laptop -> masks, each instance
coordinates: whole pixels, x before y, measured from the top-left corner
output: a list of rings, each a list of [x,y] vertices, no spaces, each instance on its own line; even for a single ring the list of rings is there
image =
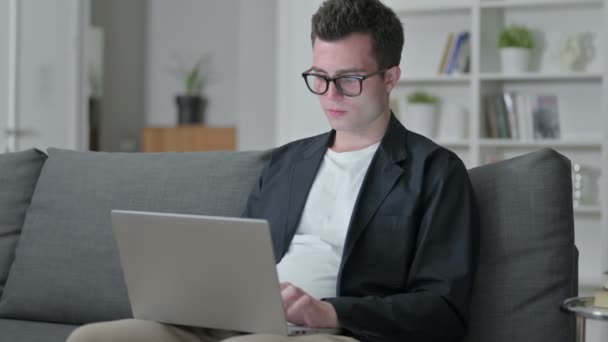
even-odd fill
[[[111,214],[115,240],[117,244],[131,307],[134,318],[171,324],[246,332],[283,335],[322,334],[337,334],[337,329],[315,329],[288,324],[283,309],[268,222],[266,220],[114,210]]]

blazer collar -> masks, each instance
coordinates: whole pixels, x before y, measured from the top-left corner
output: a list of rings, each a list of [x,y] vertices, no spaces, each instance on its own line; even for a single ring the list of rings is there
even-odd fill
[[[362,185],[349,226],[349,231],[345,249],[345,257],[347,258],[360,234],[403,171],[399,163],[408,157],[406,142],[408,132],[391,112],[389,124],[378,149],[371,163]],[[287,211],[286,233],[284,237],[284,245],[288,247],[296,231],[309,193],[327,149],[332,143],[335,136],[335,130],[326,133],[311,139],[302,152],[303,158],[294,163],[291,171],[288,206]],[[360,193],[368,194],[362,197]],[[357,223],[353,227],[353,220]],[[287,249],[282,251],[283,255]]]

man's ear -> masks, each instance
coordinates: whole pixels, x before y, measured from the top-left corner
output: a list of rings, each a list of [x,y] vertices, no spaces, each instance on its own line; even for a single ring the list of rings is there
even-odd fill
[[[401,70],[399,66],[394,66],[386,71],[385,74],[384,81],[385,79],[385,88],[387,93],[397,86],[401,76]]]

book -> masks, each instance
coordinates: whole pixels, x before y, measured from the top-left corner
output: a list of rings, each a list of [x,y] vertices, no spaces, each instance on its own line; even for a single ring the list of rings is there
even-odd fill
[[[447,60],[448,62],[448,57],[451,51],[455,35],[454,33],[450,33],[448,36],[441,61],[438,72],[439,74],[443,74],[446,68]]]
[[[455,64],[451,73],[465,73],[467,68],[467,64],[470,59],[470,36],[469,32],[463,32],[462,35],[463,35],[460,46],[456,55]]]
[[[491,138],[499,138],[497,119],[498,115],[496,111],[496,108],[493,103],[493,96],[489,95],[485,95],[484,98],[485,115],[486,137]]]
[[[497,120],[498,126],[499,138],[510,138],[511,136],[509,125],[509,120],[507,110],[504,101],[503,97],[499,95],[495,96],[495,100],[498,116]]]
[[[508,93],[503,93],[503,99],[505,106],[506,111],[509,124],[510,137],[514,139],[520,139],[519,131],[518,120],[514,98],[514,94]]]
[[[456,36],[454,45],[452,49],[446,66],[445,73],[448,74],[453,74],[456,70],[457,64],[457,60],[459,55],[462,51],[466,40],[468,40],[469,33],[465,31],[461,32]]]
[[[517,114],[519,131],[519,135],[520,139],[528,141],[533,139],[533,125],[531,113],[529,107],[529,99],[527,94],[523,94],[517,93],[515,96],[515,105]]]
[[[534,125],[534,139],[560,139],[560,126],[559,122],[557,96],[552,95],[538,95],[534,104],[532,112]]]
[[[604,291],[598,291],[594,292],[594,306],[598,307],[607,308],[608,308],[608,291],[602,290]]]

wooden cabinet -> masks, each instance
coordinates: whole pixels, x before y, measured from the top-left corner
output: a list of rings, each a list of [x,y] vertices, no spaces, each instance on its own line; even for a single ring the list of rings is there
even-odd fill
[[[185,126],[165,127],[145,127],[142,132],[142,152],[161,152],[176,151],[180,152],[197,151],[228,150],[236,150],[236,128],[232,127],[210,127],[199,125],[183,125]]]

